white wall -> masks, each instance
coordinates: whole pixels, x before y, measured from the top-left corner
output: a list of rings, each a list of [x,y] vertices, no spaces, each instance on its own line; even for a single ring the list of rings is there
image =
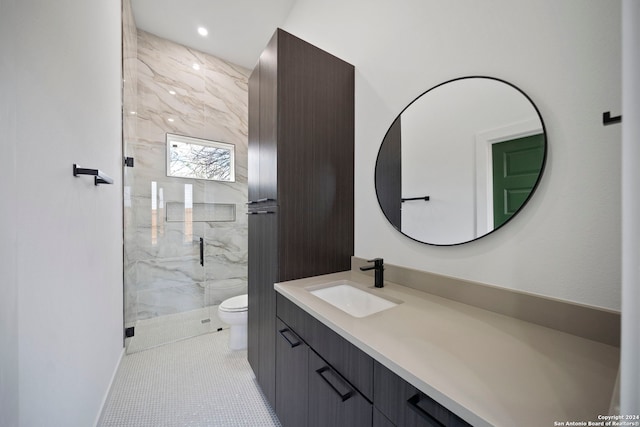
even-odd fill
[[[12,43],[15,23],[12,19],[18,0],[12,1],[1,0],[0,5],[0,129],[2,133],[0,163],[0,230],[0,386],[0,426],[18,426],[18,371],[19,367],[18,328],[18,278],[16,251],[18,234],[14,225],[17,221],[16,205],[18,200],[17,181],[16,152],[15,140],[17,136],[16,117],[14,107],[17,97],[15,85],[10,83],[16,75],[16,65],[9,59],[15,57],[15,49]]]
[[[1,123],[3,135],[0,171],[2,247],[2,295],[0,299],[2,364],[0,422],[4,426],[89,426],[94,424],[122,351],[122,228],[120,76],[120,2],[65,0],[59,2],[2,0],[2,35]],[[114,184],[95,187],[89,177],[72,177],[72,163],[91,168],[100,168],[114,178]]]
[[[619,114],[621,106],[620,74],[621,70],[620,1],[580,0],[511,1],[507,0],[445,2],[433,0],[404,0],[397,2],[378,0],[323,1],[299,0],[282,28],[352,63],[356,68],[356,110],[355,255],[363,258],[382,257],[390,263],[582,303],[620,310],[620,125],[602,127],[602,111]],[[396,232],[385,219],[377,203],[374,188],[374,170],[377,151],[387,129],[397,114],[418,94],[443,81],[466,75],[488,75],[511,82],[528,94],[537,105],[547,126],[549,147],[547,168],[539,188],[525,210],[502,229],[476,242],[456,247],[431,247],[413,241]]]
[[[622,218],[623,240],[622,279],[622,349],[620,379],[621,414],[640,414],[640,367],[638,363],[638,354],[640,350],[640,315],[637,308],[640,304],[640,265],[638,261],[640,257],[640,171],[638,164],[640,157],[640,120],[640,82],[638,78],[640,74],[640,54],[638,50],[640,43],[640,3],[635,0],[623,0],[623,85],[625,89],[623,96],[623,135],[622,150],[623,186],[622,193],[623,201]]]

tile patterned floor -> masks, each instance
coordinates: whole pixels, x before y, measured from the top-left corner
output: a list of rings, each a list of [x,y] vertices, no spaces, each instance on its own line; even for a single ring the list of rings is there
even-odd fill
[[[246,351],[232,351],[227,348],[228,330],[207,334],[124,356],[102,415],[97,427],[196,426],[281,426],[258,386],[246,357]]]

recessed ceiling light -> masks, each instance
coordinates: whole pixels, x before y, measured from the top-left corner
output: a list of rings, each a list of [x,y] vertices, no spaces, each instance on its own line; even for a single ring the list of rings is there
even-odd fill
[[[173,95],[176,95],[176,92],[174,90],[171,90],[170,89],[169,94]]]
[[[131,116],[132,115],[136,115],[137,114],[136,111],[130,111]]]
[[[203,27],[199,27],[197,30],[200,35],[203,36],[203,37],[208,35],[208,31],[207,29]]]
[[[171,118],[166,119],[170,122],[174,122],[174,120],[175,119]]]
[[[198,70],[200,69],[200,65],[196,63],[194,63],[193,66],[192,66],[194,70]]]

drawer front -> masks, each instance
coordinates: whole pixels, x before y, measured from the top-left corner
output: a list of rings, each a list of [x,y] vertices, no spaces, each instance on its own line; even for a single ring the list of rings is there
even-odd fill
[[[281,294],[277,294],[277,309],[278,315],[283,321],[294,329],[308,345],[337,370],[352,384],[357,388],[362,395],[370,401],[373,401],[373,358],[368,355],[300,308]]]
[[[309,328],[310,315],[284,296],[277,292],[276,293],[276,307],[277,315],[280,319],[294,330],[302,339],[306,341],[308,336],[310,335]]]
[[[331,366],[314,352],[309,351],[309,427],[325,427],[329,426],[336,427],[354,427],[365,426],[370,427],[372,423],[372,405],[343,377]]]
[[[276,413],[283,427],[306,427],[308,416],[308,358],[309,348],[296,333],[279,319],[277,319],[276,338],[276,402],[275,407]]]
[[[395,425],[399,426],[442,427],[440,426],[465,427],[470,425],[441,405],[405,381],[397,375],[376,361],[374,369],[374,406]]]

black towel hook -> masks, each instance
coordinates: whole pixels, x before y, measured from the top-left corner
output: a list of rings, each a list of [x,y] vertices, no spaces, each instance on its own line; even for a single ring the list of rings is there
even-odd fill
[[[87,175],[94,176],[94,185],[105,184],[113,184],[113,179],[101,171],[97,169],[93,169],[81,168],[76,165],[78,164],[73,164],[73,175],[77,177],[79,175]]]
[[[608,111],[603,113],[603,125],[609,125],[617,123],[620,123],[622,120],[622,115],[618,116],[612,117],[610,112]]]

